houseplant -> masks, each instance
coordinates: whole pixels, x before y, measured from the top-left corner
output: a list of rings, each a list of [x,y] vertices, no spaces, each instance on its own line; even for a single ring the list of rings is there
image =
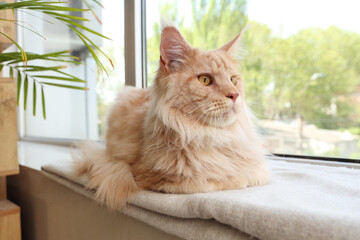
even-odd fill
[[[71,55],[69,50],[65,49],[60,51],[42,54],[27,52],[23,49],[13,37],[4,32],[0,31],[0,35],[6,38],[19,48],[19,52],[0,53],[0,71],[6,66],[9,70],[9,77],[17,80],[17,105],[19,105],[19,98],[21,91],[24,97],[24,109],[28,108],[27,105],[28,88],[29,84],[33,84],[33,96],[32,103],[34,116],[36,113],[36,103],[37,99],[42,100],[42,107],[43,117],[46,118],[44,86],[50,86],[84,90],[88,89],[74,84],[75,83],[83,83],[86,81],[61,70],[68,64],[83,64],[82,60],[75,56]],[[27,0],[27,1],[4,3],[0,3],[0,11],[12,10],[14,16],[16,10],[20,10],[29,12],[40,12],[62,23],[70,29],[81,41],[88,50],[94,59],[100,71],[106,71],[103,65],[100,61],[97,55],[102,54],[106,56],[104,52],[94,43],[88,35],[95,35],[107,39],[105,36],[81,24],[81,22],[88,21],[88,19],[70,14],[70,12],[78,12],[91,11],[96,16],[95,12],[92,10],[91,5],[87,0],[82,0],[88,8],[86,9],[80,8],[66,7],[67,1],[56,1],[52,2],[37,0]],[[28,27],[26,22],[20,22],[15,19],[7,19],[1,18],[1,22],[11,23],[17,26],[22,27],[42,37],[37,31]],[[41,60],[58,64],[50,67],[46,66],[41,66],[31,63],[35,60]],[[100,2],[96,0],[92,0],[92,3],[102,6]],[[37,89],[41,89],[39,95]],[[45,72],[47,74],[39,74]],[[53,80],[57,81],[54,84]],[[110,62],[112,61],[107,57]]]

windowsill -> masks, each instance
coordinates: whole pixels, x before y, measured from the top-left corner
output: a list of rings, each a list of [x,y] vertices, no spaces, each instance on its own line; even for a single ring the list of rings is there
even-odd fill
[[[304,234],[319,239],[337,239],[341,237],[350,238],[359,234],[360,210],[357,206],[359,189],[357,184],[359,171],[359,166],[355,164],[275,157],[270,157],[270,163],[272,171],[272,181],[266,185],[238,190],[193,194],[165,194],[154,192],[142,191],[129,200],[130,205],[121,212],[163,231],[183,238],[187,234],[185,238],[199,238],[199,228],[201,233],[213,237],[216,233],[219,238],[224,238],[224,234],[229,234],[233,237],[241,233],[260,238],[309,239]],[[47,165],[39,175],[45,176],[42,184],[53,182],[46,179],[51,179],[61,185],[71,189],[73,193],[79,193],[92,201],[93,192],[85,188],[82,180],[71,174],[71,166],[65,162],[71,159],[70,148],[51,145],[25,142],[19,142],[19,157],[21,165],[40,171],[42,165]],[[327,165],[332,167],[321,166],[319,165]]]
[[[313,164],[320,165],[332,166],[337,167],[344,167],[355,168],[360,169],[360,164],[352,163],[340,162],[332,161],[328,161],[312,159],[294,158],[286,157],[270,156],[269,159],[273,160],[277,160],[290,162],[301,163]]]
[[[68,161],[72,158],[70,153],[71,149],[70,147],[58,146],[50,144],[36,143],[27,142],[19,141],[18,144],[18,156],[19,164],[23,166],[37,170],[41,171],[41,166],[58,162],[64,161]]]
[[[34,143],[26,141],[19,141],[18,150],[19,164],[37,170],[41,170],[41,166],[63,161],[67,161],[71,160],[71,147],[65,146],[59,146],[52,144],[38,143]],[[269,159],[274,160],[286,161],[288,162],[303,163],[321,165],[340,167],[344,167],[355,168],[360,169],[360,164],[349,163],[329,161],[314,160],[310,159],[290,158],[280,157],[274,156],[270,156]]]

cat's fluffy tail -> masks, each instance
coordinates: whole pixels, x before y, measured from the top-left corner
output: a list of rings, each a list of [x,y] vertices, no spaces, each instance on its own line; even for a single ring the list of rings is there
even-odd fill
[[[107,205],[109,208],[116,209],[125,207],[128,199],[130,195],[138,191],[139,189],[132,174],[130,166],[126,162],[112,160],[108,155],[104,147],[96,143],[86,142],[77,146],[77,150],[73,152],[74,168],[77,175],[88,174],[89,180],[87,187],[92,189],[96,189],[95,199],[100,202]]]

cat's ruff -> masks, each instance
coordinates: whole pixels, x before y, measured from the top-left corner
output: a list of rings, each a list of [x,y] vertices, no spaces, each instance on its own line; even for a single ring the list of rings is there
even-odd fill
[[[75,158],[75,168],[78,174],[88,174],[90,181],[88,187],[96,189],[96,199],[112,208],[124,207],[129,195],[142,189],[160,191],[170,193],[191,193],[243,188],[267,183],[269,179],[269,172],[264,158],[265,152],[253,125],[251,115],[244,102],[243,83],[235,61],[232,57],[237,48],[241,34],[218,50],[204,51],[190,47],[175,27],[169,26],[162,29],[160,65],[153,86],[148,89],[125,88],[119,95],[109,114],[106,148],[86,144],[80,147],[82,154]],[[203,82],[199,82],[200,76]]]

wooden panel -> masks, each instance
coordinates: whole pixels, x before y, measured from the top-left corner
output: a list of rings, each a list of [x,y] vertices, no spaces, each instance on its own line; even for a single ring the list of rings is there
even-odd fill
[[[6,199],[6,175],[11,175],[19,172],[17,153],[17,125],[16,102],[16,89],[15,80],[0,77],[0,239],[13,240],[21,240],[20,213],[20,208],[16,205]],[[13,11],[9,10],[2,10],[0,13],[0,19],[5,19],[11,21],[0,21],[0,31],[15,41],[16,33],[16,25],[14,24],[15,16]],[[13,43],[6,37],[0,34],[0,52],[9,47]],[[13,0],[2,0],[2,2],[8,2],[6,3],[16,2]]]
[[[0,176],[0,200],[5,200],[7,198],[6,185],[6,177],[4,176]]]
[[[0,203],[0,216],[5,216],[13,214],[18,213],[20,212],[20,208],[15,204],[7,200],[1,200]]]
[[[0,21],[0,32],[2,32],[4,33],[13,39],[15,39],[15,27],[16,25],[12,22],[4,21]],[[11,10],[1,10],[0,13],[0,19],[14,20],[16,18]],[[12,44],[10,40],[4,36],[2,35],[0,35],[0,52],[7,48],[8,47]],[[3,0],[0,2],[6,2],[10,3],[15,1],[12,0]]]
[[[18,173],[17,142],[17,125],[16,102],[16,87],[15,80],[4,78],[0,78],[0,144],[0,175],[6,175]]]
[[[0,239],[9,240],[21,240],[21,234],[20,227],[21,229],[20,220],[20,214],[19,212],[17,213],[5,216],[0,216],[0,230],[1,228],[0,235]]]
[[[16,205],[6,200],[2,200],[4,201],[0,201],[0,239],[13,240],[19,240],[21,239],[20,222],[20,208]]]

